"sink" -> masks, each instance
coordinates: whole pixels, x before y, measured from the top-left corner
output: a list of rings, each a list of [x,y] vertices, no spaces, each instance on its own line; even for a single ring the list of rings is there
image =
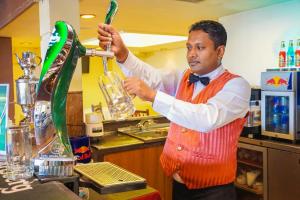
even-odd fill
[[[114,134],[112,135],[108,135],[103,137],[100,142],[96,144],[92,144],[92,146],[98,149],[106,149],[118,147],[123,147],[138,144],[143,144],[143,141],[140,140],[136,138],[131,137],[127,135],[121,134]]]
[[[150,142],[163,141],[166,139],[168,132],[169,127],[163,127],[161,128],[154,128],[146,129],[142,130],[137,128],[129,129],[119,129],[118,131],[121,133],[126,134],[130,136],[134,137],[143,141],[146,143]]]

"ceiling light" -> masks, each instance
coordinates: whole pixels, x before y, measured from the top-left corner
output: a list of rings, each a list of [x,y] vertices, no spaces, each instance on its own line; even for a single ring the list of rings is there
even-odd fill
[[[94,18],[97,16],[94,14],[82,14],[79,16],[83,19],[89,19]]]
[[[153,46],[163,44],[176,42],[188,40],[186,36],[184,36],[166,35],[148,34],[132,33],[120,32],[120,34],[126,46],[131,47],[140,47]],[[83,41],[84,46],[85,45],[97,46],[99,43],[98,39],[94,38]]]
[[[178,1],[182,1],[192,3],[197,3],[205,0],[175,0]]]

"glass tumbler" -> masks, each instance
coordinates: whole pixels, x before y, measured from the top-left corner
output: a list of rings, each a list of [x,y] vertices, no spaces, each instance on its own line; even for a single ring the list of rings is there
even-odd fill
[[[13,180],[26,179],[32,177],[33,173],[33,169],[31,161],[32,147],[30,132],[29,126],[25,125],[20,126],[14,125],[7,128],[6,147],[7,169],[7,177],[9,180]]]
[[[124,119],[133,114],[135,110],[134,104],[133,104],[131,96],[127,93],[123,87],[122,81],[116,73],[111,71],[109,71],[100,77],[99,81],[99,85],[107,104],[110,113],[112,118],[116,120]]]

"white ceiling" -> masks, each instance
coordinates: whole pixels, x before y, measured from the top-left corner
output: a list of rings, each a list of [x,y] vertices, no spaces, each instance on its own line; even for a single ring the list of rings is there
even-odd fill
[[[174,0],[119,0],[119,10],[113,21],[113,25],[119,29],[128,32],[165,34],[178,35],[186,35],[188,28],[192,23],[202,19],[209,19],[218,20],[220,17],[244,11],[267,6],[274,4],[289,1],[287,0],[203,0],[196,3]],[[35,4],[5,27],[0,30],[0,36],[13,37],[13,46],[35,47],[39,47],[39,23],[38,4]],[[96,27],[99,22],[103,22],[109,2],[109,0],[80,0],[80,14],[87,13],[92,13],[96,15],[96,18],[89,20],[81,19],[80,39],[84,40],[89,38],[96,37]]]

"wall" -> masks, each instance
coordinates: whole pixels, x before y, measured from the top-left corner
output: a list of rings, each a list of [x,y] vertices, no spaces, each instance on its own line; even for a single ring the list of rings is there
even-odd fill
[[[249,81],[251,85],[260,85],[260,72],[264,71],[268,68],[275,68],[278,64],[278,54],[280,45],[280,41],[285,40],[287,44],[289,39],[296,39],[300,38],[300,20],[300,1],[298,0],[288,2],[253,10],[248,11],[220,18],[220,22],[225,26],[228,34],[228,40],[225,55],[223,61],[223,65],[228,69],[234,73],[240,74]],[[185,57],[186,51],[184,47],[180,49],[161,51],[157,52],[145,59],[146,62],[155,66],[178,67],[183,68],[187,66]]]
[[[9,102],[13,102],[14,100],[14,96],[12,88],[14,87],[14,84],[12,76],[13,74],[12,61],[11,57],[12,51],[12,39],[10,38],[4,37],[0,37],[0,71],[1,69],[0,78],[0,83],[9,84]],[[9,118],[12,119],[14,115],[15,111],[14,110],[14,105],[10,103],[8,105]]]
[[[166,68],[166,70],[172,68],[177,68],[186,69],[188,65],[186,59],[186,48],[184,47],[182,48],[175,49],[169,50],[165,50],[156,52],[149,56],[143,59],[146,62],[158,68]]]
[[[260,85],[260,72],[264,71],[268,68],[273,68],[278,66],[278,54],[280,46],[280,41],[285,40],[287,45],[288,40],[293,39],[294,41],[300,37],[300,27],[299,29],[300,21],[300,1],[298,0],[279,4],[263,8],[253,10],[233,15],[220,18],[220,22],[224,25],[228,33],[228,43],[223,63],[227,67],[234,72],[239,74],[246,78],[252,85]]]

